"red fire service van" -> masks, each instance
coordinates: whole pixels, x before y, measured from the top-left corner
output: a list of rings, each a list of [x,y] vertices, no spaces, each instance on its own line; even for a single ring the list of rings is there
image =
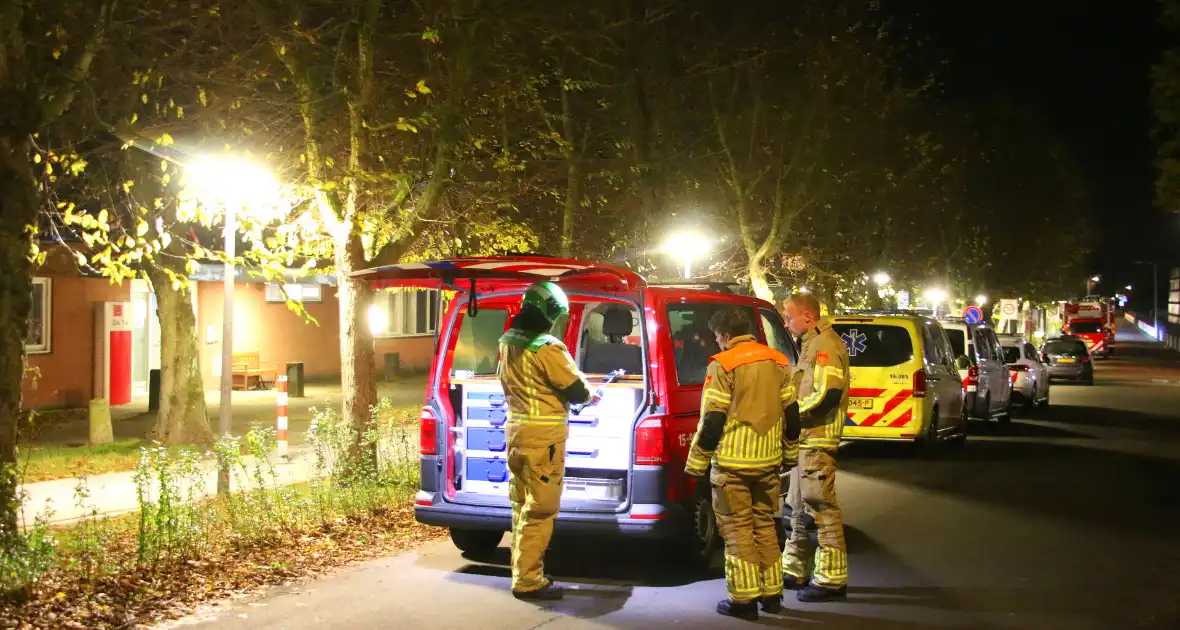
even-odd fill
[[[420,420],[420,489],[414,502],[417,521],[449,528],[453,542],[464,551],[477,554],[493,551],[511,526],[505,439],[506,405],[497,375],[498,340],[519,308],[523,292],[530,283],[547,280],[560,284],[570,299],[571,312],[550,331],[565,343],[593,386],[604,386],[604,399],[568,419],[567,466],[557,530],[665,539],[692,547],[699,558],[711,558],[720,545],[707,488],[699,488],[682,470],[698,422],[702,387],[710,357],[720,351],[706,323],[719,306],[746,309],[760,339],[797,361],[797,350],[772,304],[730,292],[726,285],[654,285],[632,271],[580,261],[534,256],[508,256],[407,263],[354,272],[377,288],[406,287],[440,289],[452,296],[436,332],[435,352]],[[623,377],[606,378],[621,369]]]

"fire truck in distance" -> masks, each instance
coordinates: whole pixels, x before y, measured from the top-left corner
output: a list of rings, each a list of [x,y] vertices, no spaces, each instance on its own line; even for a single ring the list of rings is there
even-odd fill
[[[1077,302],[1064,304],[1064,333],[1082,338],[1092,356],[1110,357],[1113,353],[1115,342],[1114,303],[1112,299],[1095,296],[1088,296]]]

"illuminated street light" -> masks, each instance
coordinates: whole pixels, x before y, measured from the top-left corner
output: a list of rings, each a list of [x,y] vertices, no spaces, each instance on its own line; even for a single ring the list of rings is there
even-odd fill
[[[1131,285],[1126,285],[1125,289],[1128,291],[1129,291],[1133,290],[1133,286]]]
[[[1097,275],[1096,275],[1091,278],[1092,283],[1093,282],[1096,283],[1100,281],[1101,279],[1101,277]]]
[[[688,279],[692,277],[692,262],[706,257],[711,249],[712,241],[695,233],[683,232],[671,236],[665,243],[662,249],[663,252],[677,258],[683,268],[684,278]]]
[[[803,286],[799,288],[799,293],[809,293],[809,290],[807,286]]]
[[[873,279],[874,283],[879,286],[883,286],[889,283],[891,279],[889,274],[885,272],[881,271],[874,274]]]
[[[934,316],[937,317],[938,313],[938,306],[947,300],[948,296],[947,292],[945,290],[938,288],[930,288],[925,291],[923,295],[931,304]]]
[[[983,295],[978,295],[975,297],[975,301],[978,306],[984,306],[987,304],[988,300],[987,296]]]
[[[222,437],[228,436],[232,426],[232,399],[234,294],[235,266],[234,261],[237,236],[237,218],[239,213],[261,220],[272,218],[276,213],[282,199],[280,183],[264,166],[236,156],[203,156],[184,165],[186,184],[201,202],[224,212],[223,233],[226,261],[224,268],[223,329],[221,343],[221,374],[219,420],[219,431]],[[229,493],[229,469],[221,465],[218,472],[218,493]]]

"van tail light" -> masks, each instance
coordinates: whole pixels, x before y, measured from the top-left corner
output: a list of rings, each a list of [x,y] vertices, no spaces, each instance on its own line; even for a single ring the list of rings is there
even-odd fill
[[[924,369],[919,369],[914,373],[912,381],[912,398],[923,398],[926,396],[927,388],[927,376]]]
[[[1015,364],[1013,365],[1009,365],[1008,369],[1010,373],[1010,379],[1012,384],[1015,385],[1018,377],[1019,373],[1028,371],[1028,366],[1021,364]]]
[[[665,447],[664,416],[652,416],[644,419],[638,424],[635,433],[635,442],[634,465],[662,465],[668,463],[668,453]]]
[[[437,439],[438,435],[437,430],[437,421],[430,407],[428,406],[422,408],[420,415],[420,455],[437,455],[438,451]]]
[[[976,364],[969,368],[963,383],[965,387],[977,387],[979,382],[979,368]]]

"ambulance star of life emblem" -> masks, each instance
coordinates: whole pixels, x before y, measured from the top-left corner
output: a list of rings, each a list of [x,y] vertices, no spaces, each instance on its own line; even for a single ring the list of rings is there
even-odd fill
[[[852,357],[867,350],[866,340],[867,336],[856,329],[851,329],[847,332],[842,334],[841,338],[844,342],[847,348],[849,356]]]

